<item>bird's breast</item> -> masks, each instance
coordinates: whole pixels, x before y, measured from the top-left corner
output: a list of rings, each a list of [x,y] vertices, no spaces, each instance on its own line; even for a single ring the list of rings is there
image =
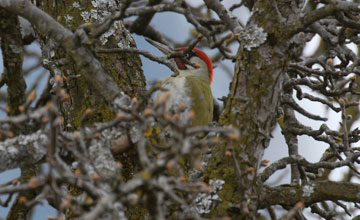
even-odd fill
[[[185,125],[188,119],[188,116],[191,110],[192,102],[192,100],[189,94],[189,91],[187,87],[186,78],[184,77],[169,77],[162,82],[162,88],[166,91],[158,91],[155,97],[155,103],[159,103],[162,98],[161,97],[165,95],[170,90],[170,94],[165,104],[165,111],[171,114],[173,114],[177,112],[180,112],[180,120],[183,125]],[[186,107],[182,111],[179,106],[181,102],[182,103],[181,105]]]
[[[166,79],[162,82],[162,88],[168,91],[158,91],[155,98],[155,103],[159,103],[163,96],[170,90],[170,94],[165,104],[165,111],[171,114],[179,112],[180,114],[180,124],[185,126],[188,122],[189,118],[189,114],[192,110],[195,114],[195,117],[191,123],[194,127],[194,125],[206,125],[210,123],[212,119],[213,105],[213,100],[210,85],[202,80],[196,77],[192,76],[179,76],[175,77],[170,77]],[[185,108],[180,110],[179,106],[180,102]]]

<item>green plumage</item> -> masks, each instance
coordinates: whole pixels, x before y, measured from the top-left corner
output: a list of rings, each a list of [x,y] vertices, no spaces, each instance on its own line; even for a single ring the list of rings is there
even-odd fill
[[[169,77],[162,81],[162,88],[171,92],[171,93],[164,105],[165,111],[171,114],[180,113],[179,121],[180,125],[187,125],[189,115],[192,110],[195,114],[190,125],[191,126],[202,126],[207,125],[212,121],[213,115],[213,99],[210,85],[212,80],[213,71],[211,59],[201,50],[194,48],[191,53],[188,54],[188,61],[197,65],[195,66],[184,63],[180,60],[170,59],[177,66],[179,73],[176,77]],[[158,42],[147,39],[147,41],[159,49],[165,54],[170,55],[173,50],[169,47]],[[158,91],[153,102],[160,104],[163,94],[169,94],[162,91]],[[178,105],[182,103],[185,103],[185,109],[180,109]]]
[[[171,91],[171,94],[165,104],[165,111],[173,114],[179,111],[181,115],[180,119],[182,125],[185,125],[189,114],[191,110],[196,114],[191,123],[191,126],[199,126],[208,125],[212,121],[213,115],[213,99],[210,84],[205,80],[201,77],[196,76],[192,75],[183,74],[176,77],[169,77],[162,81],[162,86],[163,88]],[[154,99],[155,103],[159,103],[162,96],[167,93],[159,91]],[[179,105],[182,101],[185,105],[185,111],[181,112],[179,109]]]
[[[186,82],[185,86],[187,87],[189,94],[191,98],[191,108],[195,113],[195,117],[192,122],[192,126],[197,126],[208,125],[212,121],[213,115],[213,99],[210,85],[206,82],[197,77],[193,76],[186,76]]]

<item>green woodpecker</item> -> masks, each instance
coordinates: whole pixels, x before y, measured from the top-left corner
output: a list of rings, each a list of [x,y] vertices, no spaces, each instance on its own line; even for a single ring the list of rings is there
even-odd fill
[[[161,91],[158,91],[154,100],[155,104],[165,100],[165,111],[173,114],[178,112],[180,115],[179,121],[181,125],[185,125],[196,126],[207,125],[212,121],[213,115],[213,98],[211,90],[211,85],[213,77],[213,68],[211,59],[201,50],[194,48],[190,53],[186,54],[185,58],[195,65],[193,66],[185,63],[179,58],[174,58],[172,59],[179,72],[178,76],[165,78],[161,83],[161,87],[165,90]],[[147,41],[167,55],[174,51],[174,50],[167,46],[157,42],[147,39]],[[186,47],[175,49],[176,50],[185,50]],[[168,98],[163,98],[165,94]]]

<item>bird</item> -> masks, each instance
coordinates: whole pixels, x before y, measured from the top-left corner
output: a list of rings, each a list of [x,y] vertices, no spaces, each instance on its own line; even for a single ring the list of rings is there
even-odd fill
[[[154,103],[157,104],[164,102],[164,111],[171,114],[179,113],[179,124],[183,126],[188,126],[192,127],[197,126],[205,126],[212,122],[214,107],[213,98],[211,88],[213,77],[213,65],[211,60],[206,53],[199,49],[194,48],[188,52],[184,57],[194,65],[188,64],[178,57],[172,58],[170,60],[174,65],[178,71],[178,74],[174,74],[166,78],[161,81],[161,89],[155,94]],[[187,47],[183,47],[175,49],[161,43],[146,38],[147,41],[166,55],[171,54],[176,51],[183,51],[187,49]]]

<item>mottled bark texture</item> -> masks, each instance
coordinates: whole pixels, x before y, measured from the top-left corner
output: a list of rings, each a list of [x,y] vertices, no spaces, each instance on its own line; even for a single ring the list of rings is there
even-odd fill
[[[7,101],[7,114],[12,116],[20,114],[21,112],[19,107],[23,105],[25,101],[25,96],[26,84],[23,76],[22,69],[24,54],[23,44],[18,16],[5,10],[0,7],[0,27],[1,49],[3,55],[4,71],[1,75],[0,84],[1,88],[5,83],[8,87],[7,90],[8,94]],[[26,192],[20,192],[17,196],[8,214],[8,219],[18,219],[16,220],[28,219],[27,215],[28,215],[32,207],[26,207],[22,201],[35,199],[36,194],[35,190],[30,190]],[[35,165],[29,166],[21,167],[21,174],[20,183],[27,183],[31,177],[36,175],[37,166]],[[16,126],[12,126],[11,130],[14,134],[18,134],[20,130]],[[25,127],[21,132],[26,133]]]
[[[69,70],[69,65],[62,70],[66,78],[69,79],[66,83],[66,89],[70,96],[69,100],[63,103],[62,108],[66,129],[71,130],[79,128],[82,117],[86,109],[90,108],[94,111],[92,115],[87,118],[86,124],[91,124],[94,122],[110,120],[114,117],[109,108],[109,103],[105,100],[100,92],[91,85],[84,75],[77,76],[80,72],[74,67]],[[144,91],[145,87],[145,78],[142,71],[140,57],[136,54],[127,54],[106,54],[96,55],[108,73],[121,90],[131,97],[136,97]],[[94,9],[90,1],[75,1],[80,3],[80,8],[73,7],[74,1],[59,1],[45,0],[43,1],[36,1],[38,7],[42,9],[66,27],[74,31],[82,24],[89,22],[100,22],[93,18],[86,22],[80,13],[89,13],[91,9]],[[105,48],[113,48],[118,46],[123,47],[136,47],[136,43],[128,31],[124,27],[120,21],[114,34],[108,38],[105,45],[100,42],[95,43],[93,46]],[[54,59],[58,59],[68,56],[62,49],[56,51]],[[101,14],[100,8],[95,8]],[[47,46],[47,39],[44,46]]]
[[[109,54],[94,55],[101,63],[101,68],[105,69],[107,74],[105,81],[111,77],[118,87],[112,94],[106,94],[106,88],[96,85],[96,79],[89,80],[89,73],[80,68],[77,62],[82,60],[77,58],[76,50],[69,51],[66,44],[73,44],[70,39],[72,34],[67,30],[56,35],[61,28],[51,30],[51,24],[39,24],[38,32],[43,58],[48,62],[56,61],[65,58],[72,64],[61,67],[61,86],[70,97],[64,100],[61,107],[64,119],[64,129],[69,130],[78,129],[81,125],[81,121],[86,109],[92,109],[93,113],[86,120],[86,124],[110,120],[114,117],[109,103],[116,92],[121,90],[131,97],[135,97],[143,93],[145,89],[145,78],[142,71],[140,57],[135,53],[109,55]],[[23,51],[19,23],[15,14],[0,9],[2,49],[4,56],[5,71],[0,82],[8,84],[9,107],[11,115],[19,113],[19,106],[25,101],[25,82],[22,76],[22,69]],[[81,7],[77,8],[72,4],[76,1],[69,1],[42,0],[33,2],[57,21],[74,32],[81,25],[88,22],[101,22],[101,9],[93,6],[90,1],[79,1]],[[107,42],[92,42],[87,47],[101,47],[105,48],[124,47],[136,47],[135,41],[130,34],[120,21],[114,29],[114,33],[107,38]],[[32,213],[28,212],[31,208],[16,200],[9,214],[7,219],[25,219]],[[26,182],[31,177],[36,175],[35,166],[22,171],[21,182]],[[87,21],[80,12],[88,13],[92,8],[99,12],[99,18],[94,17]],[[20,197],[25,197],[26,201],[34,199],[36,192],[32,190],[25,193],[20,193]],[[125,169],[130,168],[135,169],[134,160],[130,160],[129,164],[124,160],[124,170],[129,173],[135,173]],[[52,77],[60,83],[58,78],[59,72],[51,72]],[[27,11],[22,13],[31,13],[28,7]],[[52,39],[58,39],[57,43]],[[84,50],[79,47],[78,51]],[[103,8],[104,11],[110,8]],[[80,52],[78,56],[83,56]]]
[[[222,201],[212,209],[212,213],[219,216],[229,216],[235,219],[256,219],[256,211],[260,205],[261,185],[257,178],[257,172],[265,149],[268,145],[273,130],[275,126],[279,102],[286,71],[286,65],[290,60],[292,53],[289,49],[290,39],[286,32],[284,20],[291,23],[296,20],[299,13],[301,2],[293,1],[256,1],[253,9],[254,13],[248,22],[248,26],[255,25],[262,27],[268,35],[267,41],[259,47],[248,50],[241,47],[237,54],[236,67],[225,109],[220,119],[220,123],[224,125],[232,124],[240,129],[240,140],[231,142],[234,147],[233,152],[238,164],[238,169],[232,157],[226,156],[225,151],[229,149],[230,143],[227,139],[213,149],[213,154],[204,180],[219,179],[225,180],[224,188],[219,194]]]
[[[87,117],[85,124],[89,125],[95,122],[100,122],[109,120],[115,118],[109,106],[110,103],[102,96],[101,91],[97,90],[81,72],[73,66],[71,70],[68,65],[61,70],[67,79],[66,86],[66,92],[70,95],[70,99],[64,102],[61,107],[64,118],[64,125],[66,130],[71,130],[78,129],[83,123],[82,119],[84,114],[87,109],[92,109],[93,113]],[[138,54],[131,53],[121,53],[117,54],[103,54],[95,55],[99,60],[106,71],[121,90],[131,97],[136,97],[145,91],[145,78],[143,74],[141,61]],[[97,10],[100,15],[102,8],[94,8],[90,1],[76,1],[80,4],[80,8],[73,7],[75,1],[67,1],[43,0],[45,1],[37,1],[37,6],[42,9],[66,27],[74,31],[81,25],[87,22],[95,23],[100,22],[102,18],[99,16],[97,20],[94,16],[88,20],[81,16],[81,13],[87,14],[93,9]],[[130,33],[126,30],[121,21],[119,21],[114,29],[114,33],[106,38],[107,42],[93,42],[92,47],[105,48],[128,47],[132,47],[136,48],[136,44]],[[123,171],[124,175],[136,173],[137,165],[137,155],[133,150],[121,155],[117,159],[121,161],[124,167]],[[62,49],[56,49],[54,59],[60,59],[67,56]],[[66,219],[73,219],[73,213],[67,212]],[[49,46],[49,42],[46,38],[43,47]],[[78,191],[72,187],[71,191]]]
[[[21,36],[20,27],[19,21],[17,15],[0,8],[0,27],[1,49],[3,55],[4,71],[1,76],[0,83],[1,88],[5,83],[8,87],[8,98],[7,102],[8,108],[8,115],[16,115],[20,113],[19,106],[23,104],[25,100],[25,95],[26,85],[23,76],[22,71],[22,67],[24,55],[23,45]]]
[[[358,184],[347,182],[318,181],[314,181],[307,184],[302,185],[304,186],[296,185],[283,185],[273,188],[267,190],[267,196],[262,199],[264,199],[259,208],[265,208],[266,205],[277,204],[281,205],[286,208],[292,208],[294,203],[295,204],[300,201],[304,202],[305,206],[308,206],[322,201],[326,198],[333,201],[340,200],[344,199],[346,196],[347,201],[354,202],[358,202],[358,195],[360,188]]]

